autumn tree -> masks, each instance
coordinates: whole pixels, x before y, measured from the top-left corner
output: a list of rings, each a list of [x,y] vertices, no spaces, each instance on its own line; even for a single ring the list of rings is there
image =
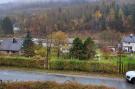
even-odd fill
[[[96,47],[94,41],[89,37],[84,41],[83,48],[83,55],[84,59],[87,59],[94,58],[94,57],[96,53]]]
[[[57,55],[59,58],[60,54],[60,50],[61,46],[63,46],[67,41],[68,36],[67,35],[66,33],[59,31],[58,32],[54,32],[53,35],[52,34],[54,41],[55,39],[55,44],[57,48]]]
[[[99,35],[100,43],[103,45],[107,45],[116,46],[121,40],[121,33],[114,30],[106,30],[102,31]]]

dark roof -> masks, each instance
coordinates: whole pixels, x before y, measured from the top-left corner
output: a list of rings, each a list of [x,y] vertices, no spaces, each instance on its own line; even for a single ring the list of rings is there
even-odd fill
[[[10,38],[6,39],[4,39],[0,41],[0,51],[20,51],[22,47],[23,41],[23,39],[18,39],[20,38],[16,39],[15,40],[17,41],[13,42],[13,37],[12,39]]]
[[[135,36],[133,35],[134,36],[129,35],[131,36],[127,36],[123,38],[122,42],[131,43],[135,43]]]

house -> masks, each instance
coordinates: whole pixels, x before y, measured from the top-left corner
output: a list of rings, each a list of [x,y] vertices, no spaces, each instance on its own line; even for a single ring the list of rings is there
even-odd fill
[[[13,30],[15,34],[16,33],[20,31],[21,31],[21,30],[18,24],[14,24],[13,26]]]
[[[22,49],[24,39],[22,38],[3,38],[5,39],[1,39],[0,42],[0,52],[4,53],[2,52],[9,53],[17,53],[21,54],[22,52],[21,47]],[[51,47],[55,47],[55,41],[54,40],[50,40],[35,38],[34,38],[31,40],[35,43],[33,44],[39,45],[40,43],[44,46],[42,47],[47,47],[48,44],[50,46],[51,44]],[[68,38],[68,39],[65,45],[63,46],[61,46],[60,51],[63,53],[68,53],[69,52],[69,48],[71,47],[73,42],[73,38]]]
[[[50,47],[55,47],[56,41],[53,39],[47,39],[49,40],[45,39],[34,38],[31,40],[35,43],[33,44],[37,44],[37,45],[41,43],[43,47],[52,46]],[[74,38],[68,38],[64,45],[61,45],[60,47],[60,51],[63,53],[69,53],[69,49],[73,46],[72,45]]]
[[[48,39],[49,40],[45,39],[37,38],[33,38],[32,41],[35,42],[33,43],[37,45],[42,44],[43,47],[46,47],[51,45],[51,47],[54,47],[54,40]]]
[[[34,38],[31,40],[35,43],[33,44],[37,44],[37,45],[41,43],[42,43],[43,47],[47,47],[47,43],[50,47],[50,43],[52,48],[53,47],[54,47],[56,43],[57,42],[53,39],[47,39],[49,40],[46,39]],[[73,42],[74,38],[68,38],[65,43],[66,45],[71,47]]]
[[[63,53],[69,53],[70,49],[72,46],[74,38],[68,38],[67,41],[64,46],[61,46],[60,51]]]
[[[23,44],[23,39],[17,38],[4,38],[6,39],[2,39],[0,42],[0,52],[13,53],[21,53],[21,49]]]
[[[125,36],[122,40],[122,48],[124,52],[135,52],[135,35],[131,34],[129,36]]]

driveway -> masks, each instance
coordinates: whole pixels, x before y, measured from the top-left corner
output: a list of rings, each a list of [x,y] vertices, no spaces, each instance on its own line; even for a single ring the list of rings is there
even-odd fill
[[[27,71],[27,72],[23,70],[20,71],[16,70],[7,70],[3,69],[5,70],[0,70],[0,79],[4,81],[55,81],[61,83],[68,81],[73,81],[84,84],[102,85],[108,86],[111,87],[115,87],[117,89],[135,89],[135,85],[127,83],[124,79],[113,78],[101,77],[86,76],[70,75],[58,74],[48,73],[33,71]]]

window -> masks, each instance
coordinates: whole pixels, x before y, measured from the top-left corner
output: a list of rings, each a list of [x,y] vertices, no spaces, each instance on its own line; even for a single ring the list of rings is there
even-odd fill
[[[129,48],[132,50],[132,47]]]

